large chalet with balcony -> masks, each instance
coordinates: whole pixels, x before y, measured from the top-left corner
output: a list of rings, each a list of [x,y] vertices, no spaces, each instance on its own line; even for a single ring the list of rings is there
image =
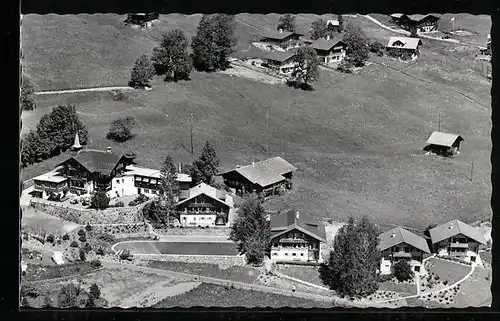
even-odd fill
[[[317,220],[313,218],[294,210],[289,211],[276,215],[271,216],[270,221],[271,233],[271,260],[277,262],[306,262],[319,263],[323,262],[322,253],[322,249],[326,243],[326,235],[324,225]]]
[[[420,236],[400,227],[397,227],[383,233],[379,237],[379,249],[381,253],[380,274],[390,274],[392,271],[392,267],[395,263],[403,260],[408,262],[414,272],[422,274],[426,273],[422,264],[425,254],[429,254],[430,252],[426,239]]]
[[[261,42],[267,44],[271,50],[287,51],[294,48],[299,48],[302,44],[301,38],[302,34],[295,32],[291,32],[287,31],[281,30],[276,31],[266,32],[261,35]]]
[[[474,264],[481,264],[481,260],[479,254],[479,249],[481,245],[485,245],[486,241],[484,236],[480,230],[465,223],[459,220],[454,220],[428,230],[431,238],[433,253],[434,252],[441,256],[455,257]]]
[[[191,188],[180,192],[178,202],[174,205],[174,209],[179,213],[180,224],[183,226],[208,227],[220,226],[225,227],[230,226],[234,221],[236,217],[236,210],[235,205],[241,202],[240,198],[227,192],[203,183],[201,183]]]
[[[440,18],[434,15],[428,14],[430,15],[415,14],[409,15],[397,13],[391,15],[391,19],[393,23],[399,26],[403,29],[409,31],[415,30],[420,33],[425,33],[437,31],[439,23]]]
[[[323,64],[328,65],[334,63],[339,63],[345,58],[346,54],[346,45],[342,40],[340,36],[336,37],[332,37],[328,35],[324,38],[318,39],[311,44],[311,46],[316,52],[318,56]]]
[[[249,193],[263,193],[265,197],[278,194],[286,189],[291,189],[293,174],[297,168],[280,157],[275,157],[263,161],[240,167],[219,174],[223,179],[225,184],[232,189],[234,193],[239,196]]]

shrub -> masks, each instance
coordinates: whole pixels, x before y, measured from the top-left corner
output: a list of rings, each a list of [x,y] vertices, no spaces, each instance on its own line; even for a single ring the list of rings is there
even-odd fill
[[[393,265],[394,273],[394,275],[398,281],[402,282],[407,281],[412,279],[414,275],[414,273],[412,270],[410,265],[405,261],[400,261]]]
[[[91,231],[92,229],[91,225],[88,223],[87,223],[85,227],[86,232],[87,231]]]
[[[90,262],[91,266],[96,267],[101,267],[101,265],[102,265],[100,260],[96,259],[94,259]]]
[[[101,294],[101,292],[97,284],[95,283],[94,283],[90,286],[89,293],[94,299],[99,299]],[[99,263],[99,264],[101,263],[97,260]]]
[[[128,205],[131,206],[136,206],[137,205],[136,201],[133,200],[129,202]]]
[[[121,201],[119,201],[115,203],[115,207],[124,207],[124,203]]]
[[[83,236],[80,236],[78,240],[83,243],[84,243],[88,240],[87,239],[85,235],[81,235]]]
[[[49,234],[46,239],[47,242],[50,243],[54,243],[55,239],[54,235],[53,234]]]
[[[390,274],[384,274],[386,275],[380,274],[378,277],[378,282],[384,282],[392,280],[392,279],[394,276],[392,273]]]
[[[80,229],[77,234],[80,236],[85,236],[86,234],[84,230],[82,229]]]
[[[79,245],[78,244],[76,241],[72,241],[70,245],[70,246],[74,248],[78,248]]]
[[[82,247],[79,252],[79,257],[81,261],[85,261],[86,259],[86,253],[84,249]]]
[[[437,275],[435,275],[434,278],[437,282],[438,281],[440,280],[440,277]]]
[[[88,243],[87,242],[83,248],[87,254],[92,250],[92,246]]]
[[[385,47],[383,44],[378,41],[373,41],[375,42],[370,43],[369,48],[370,52],[374,53],[378,56],[383,56],[384,51]]]
[[[120,254],[120,256],[119,256],[121,260],[130,260],[132,257],[132,255],[128,249],[123,250]]]
[[[449,282],[446,280],[444,280],[443,282],[443,286],[444,284],[446,286]]]
[[[97,209],[104,209],[108,207],[110,199],[106,193],[107,192],[101,191],[97,191],[92,195],[91,202],[91,207]]]
[[[352,73],[351,67],[352,69],[353,65],[349,60],[345,59],[338,65],[337,70],[344,73]]]
[[[101,248],[99,248],[96,252],[97,255],[102,255],[100,256],[104,255],[104,250]]]

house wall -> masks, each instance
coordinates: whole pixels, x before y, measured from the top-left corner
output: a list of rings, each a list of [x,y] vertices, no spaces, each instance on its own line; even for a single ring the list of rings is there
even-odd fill
[[[176,206],[176,210],[180,212],[180,223],[187,226],[190,225],[198,226],[199,225],[204,226],[223,225],[221,226],[227,225],[230,207],[207,196],[202,194],[186,202]]]
[[[346,53],[343,47],[336,47],[331,51],[322,51],[316,50],[318,56],[321,60],[323,64],[339,63],[340,62],[345,58],[346,54]]]
[[[479,247],[480,243],[460,234],[451,238],[446,239],[439,242],[434,245],[434,250],[440,255],[459,257],[465,257],[468,250],[469,251],[475,253],[479,253]],[[452,250],[451,246],[454,241],[459,238],[462,239],[466,239],[467,248],[460,251]]]
[[[205,227],[210,226],[215,226],[216,219],[216,215],[214,214],[205,213],[202,213],[198,214],[181,214],[180,217],[180,221],[181,225],[186,226],[201,226]]]
[[[321,251],[321,242],[298,230],[293,230],[272,239],[271,246],[271,260],[285,262],[289,261],[304,262],[313,261],[318,262],[322,262]],[[298,244],[296,243],[282,243],[279,241],[284,239],[303,240],[303,242]]]
[[[423,257],[423,252],[420,250],[408,244],[404,243],[401,243],[397,245],[385,250],[381,252],[383,258],[387,260],[399,261],[399,258],[396,258],[392,259],[392,255],[396,253],[409,253],[411,254],[411,258],[418,261],[422,261]]]

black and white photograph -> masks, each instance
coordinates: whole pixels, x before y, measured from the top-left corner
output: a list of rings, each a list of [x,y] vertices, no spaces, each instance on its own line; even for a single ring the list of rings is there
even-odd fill
[[[20,15],[20,188],[20,308],[78,309],[207,307],[282,308],[449,308],[490,307],[492,274],[492,163],[492,109],[491,16],[465,13],[280,13],[196,14],[149,12],[128,13],[28,14]]]

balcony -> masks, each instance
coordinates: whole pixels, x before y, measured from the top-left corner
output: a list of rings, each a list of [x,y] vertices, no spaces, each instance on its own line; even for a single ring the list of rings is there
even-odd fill
[[[467,243],[451,242],[453,243],[450,243],[450,248],[468,248],[469,246],[469,244]]]
[[[43,185],[35,184],[35,189],[47,191],[45,192],[52,192],[56,193],[63,192],[69,190],[68,186],[66,185],[65,185],[58,187],[45,186]]]
[[[393,257],[396,258],[411,258],[412,256],[412,254],[408,252],[396,252],[392,253]]]
[[[309,243],[305,240],[300,238],[283,238],[279,240],[279,243],[287,243],[298,244],[300,243],[307,244]]]

